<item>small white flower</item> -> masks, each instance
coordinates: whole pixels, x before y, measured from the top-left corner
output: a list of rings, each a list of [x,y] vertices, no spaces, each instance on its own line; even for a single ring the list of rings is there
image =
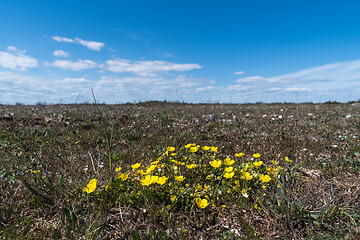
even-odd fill
[[[284,117],[281,115],[279,115],[278,118],[281,119]]]

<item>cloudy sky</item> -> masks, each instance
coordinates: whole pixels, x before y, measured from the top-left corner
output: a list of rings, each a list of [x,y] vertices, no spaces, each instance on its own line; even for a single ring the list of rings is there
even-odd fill
[[[258,102],[303,102],[348,101],[360,99],[360,1],[256,0],[189,1],[185,0],[162,1],[158,0],[107,1],[81,0],[44,1],[36,0],[0,0],[0,104],[72,103],[93,102],[91,88],[98,100],[109,104],[153,100],[183,101],[196,103],[229,102],[239,103]]]

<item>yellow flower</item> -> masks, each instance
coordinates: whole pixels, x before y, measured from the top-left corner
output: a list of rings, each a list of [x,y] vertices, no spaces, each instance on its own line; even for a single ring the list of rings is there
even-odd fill
[[[287,157],[285,157],[285,160],[290,163],[293,161],[291,160]]]
[[[138,170],[135,175],[136,176],[141,175],[145,175],[146,173],[142,170]]]
[[[210,186],[208,185],[204,185],[204,190],[206,191],[210,189]]]
[[[210,150],[211,148],[211,152],[212,151],[216,153],[217,151],[217,147],[211,146]]]
[[[185,144],[185,148],[189,148],[196,145],[197,144],[191,143],[186,145]]]
[[[236,153],[235,156],[237,157],[241,157],[245,155],[244,153]]]
[[[174,202],[177,198],[177,196],[173,195],[171,195],[170,198],[171,202]]]
[[[171,153],[171,156],[177,156],[177,153]]]
[[[205,146],[201,148],[205,151],[207,151],[211,148],[209,146]]]
[[[272,160],[273,165],[278,165],[278,161],[274,160]]]
[[[266,167],[266,171],[269,173],[267,174],[273,174],[275,169],[271,167],[267,168]]]
[[[213,177],[211,175],[207,175],[206,178],[206,180],[209,180]]]
[[[250,197],[249,196],[247,192],[247,189],[242,189],[242,191],[241,192],[244,197],[246,198]]]
[[[128,179],[129,175],[128,177],[128,174],[120,173],[118,175],[118,179],[122,179],[122,181],[126,181],[124,180]]]
[[[273,175],[277,175],[279,171],[279,169],[270,167],[271,168],[266,168],[266,169],[268,173],[268,174]]]
[[[252,155],[254,156],[252,157],[256,158],[260,158],[261,154],[257,153]]]
[[[35,174],[39,173],[41,171],[39,170],[35,171],[37,170],[35,170],[30,171]]]
[[[194,152],[194,153],[198,151],[199,147],[195,146],[196,147],[190,147],[190,152]]]
[[[138,163],[131,165],[131,167],[134,171],[141,166],[141,163]]]
[[[157,165],[158,164],[160,160],[156,160],[156,161],[151,162],[151,165]]]
[[[123,168],[119,167],[114,170],[117,172],[121,171],[121,169]]]
[[[261,174],[259,178],[260,178],[261,181],[265,183],[270,181],[271,179],[272,178],[268,175],[265,175]]]
[[[263,185],[262,187],[265,191],[267,187],[267,186]]]
[[[171,152],[175,151],[175,147],[170,147],[172,146],[168,147],[167,146],[167,151],[170,152]]]
[[[161,176],[163,177],[159,177],[157,181],[157,183],[161,185],[165,184],[168,179],[166,176]]]
[[[156,183],[159,177],[158,176],[154,176],[146,175],[145,178],[141,179],[141,184],[147,186],[151,185],[152,183]]]
[[[89,194],[92,192],[94,192],[95,188],[96,190],[97,179],[93,179],[91,180],[90,180],[86,187],[83,188],[83,191]]]
[[[234,176],[234,172],[229,172],[231,173],[228,172],[224,174],[224,177],[230,179],[228,178],[232,178]]]
[[[227,158],[224,160],[224,164],[229,166],[234,164],[235,161],[233,160],[230,159],[232,158]]]
[[[233,172],[233,167],[231,166],[229,167],[227,167],[223,170],[226,172]]]
[[[261,209],[259,205],[257,204],[255,204],[254,207],[255,209],[260,210]]]
[[[180,182],[184,180],[186,178],[183,176],[175,176],[175,179]]]
[[[201,191],[202,190],[202,186],[198,183],[197,187],[196,185],[196,190]]]
[[[149,174],[156,169],[157,165],[151,165],[147,168],[146,173],[147,174]]]
[[[197,198],[196,199],[196,203],[199,208],[206,208],[209,204],[207,199],[202,199],[199,197]]]
[[[212,160],[214,161],[210,162],[210,165],[215,168],[219,168],[222,164],[222,161],[220,160]]]
[[[197,167],[197,164],[192,164],[185,166],[189,169],[192,169]]]
[[[248,172],[243,172],[243,175],[247,181],[249,181],[253,179],[253,175],[252,175]]]
[[[259,161],[257,162],[253,162],[253,165],[257,167],[261,166],[263,163],[263,161]]]

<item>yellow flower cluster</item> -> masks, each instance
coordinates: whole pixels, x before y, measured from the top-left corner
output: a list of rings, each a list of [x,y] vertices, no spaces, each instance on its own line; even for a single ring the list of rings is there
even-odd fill
[[[145,188],[147,193],[151,192],[155,196],[162,195],[162,199],[167,199],[168,209],[181,202],[189,202],[201,209],[211,206],[222,206],[221,197],[226,194],[232,194],[236,193],[245,198],[251,197],[251,192],[255,185],[265,189],[279,177],[281,167],[277,164],[267,164],[260,153],[256,153],[247,156],[241,152],[235,154],[235,157],[227,157],[220,160],[217,156],[218,147],[212,146],[201,146],[194,143],[190,143],[178,148],[171,146],[165,148],[159,154],[157,159],[149,164],[141,163],[135,163],[131,165],[131,169],[126,173],[120,173],[121,168],[117,168],[119,183],[127,186],[131,185],[134,192],[142,192]],[[96,179],[92,179],[89,183],[83,190],[88,193],[93,192],[96,188]],[[285,156],[285,161],[290,162],[290,160]],[[179,199],[188,199],[185,201],[179,201]]]

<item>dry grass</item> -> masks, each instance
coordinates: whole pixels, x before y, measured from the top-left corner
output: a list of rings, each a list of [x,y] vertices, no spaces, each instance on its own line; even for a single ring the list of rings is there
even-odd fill
[[[112,105],[99,105],[100,115],[95,105],[90,104],[72,105],[0,106],[0,238],[5,239],[154,239],[289,239],[359,239],[360,181],[359,177],[360,161],[360,107],[349,104],[200,104],[196,105],[160,102],[147,102],[136,104]],[[245,159],[249,159],[253,153],[261,153],[263,161],[268,164],[277,159],[284,168],[281,177],[266,189],[254,189],[253,195],[247,199],[232,194],[228,199],[225,208],[213,207],[191,211],[185,206],[168,211],[154,200],[143,204],[134,204],[131,190],[120,187],[118,191],[100,191],[100,187],[116,180],[115,167],[130,169],[130,165],[139,162],[150,163],[168,146],[180,147],[193,142],[200,145],[217,146],[220,160],[242,151],[246,154]],[[98,179],[99,193],[88,195],[81,190],[93,178]],[[294,161],[286,165],[283,160],[286,155]],[[260,211],[254,208],[255,203],[260,205]]]

